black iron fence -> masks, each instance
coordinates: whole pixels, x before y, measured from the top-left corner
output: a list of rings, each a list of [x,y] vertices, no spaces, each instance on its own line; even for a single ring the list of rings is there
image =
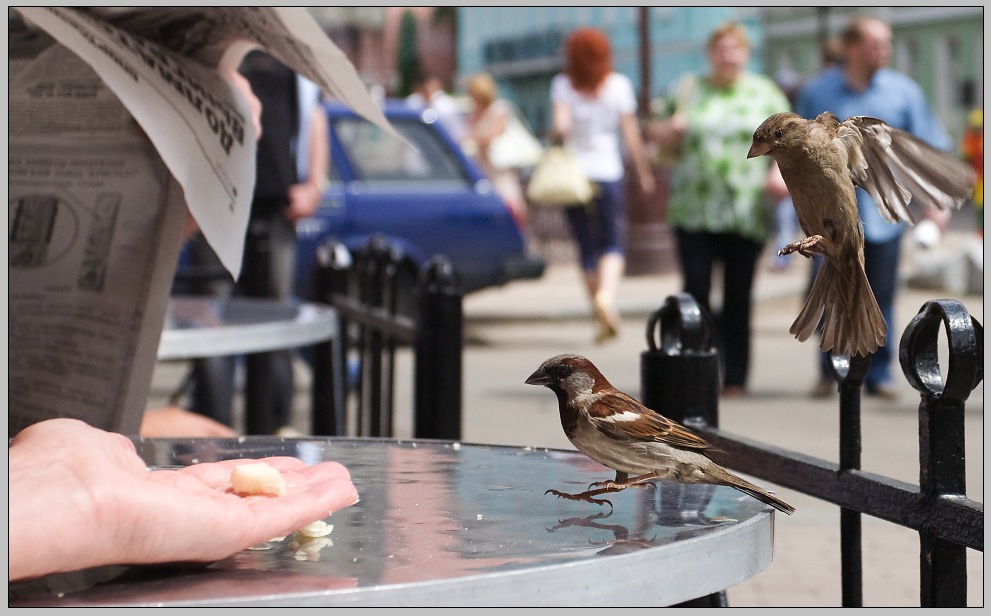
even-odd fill
[[[920,606],[967,606],[966,548],[983,551],[983,503],[966,498],[964,409],[966,400],[983,379],[983,326],[956,300],[929,301],[907,327],[901,339],[899,357],[904,374],[920,394],[919,421],[920,483],[913,485],[861,470],[861,392],[869,358],[832,356],[832,366],[839,388],[840,422],[839,465],[721,431],[718,419],[719,366],[711,340],[711,320],[690,295],[681,294],[669,297],[649,320],[647,330],[648,350],[641,355],[642,402],[649,407],[666,409],[666,414],[698,432],[719,450],[712,457],[725,466],[840,506],[842,597],[843,607],[861,607],[863,594],[861,516],[865,514],[918,531],[920,538]],[[700,606],[726,606],[725,593],[718,593],[691,603]],[[940,371],[939,329],[946,331],[945,371]]]
[[[413,434],[415,438],[461,439],[463,326],[462,307],[463,292],[448,258],[436,255],[417,270],[408,258],[382,237],[374,236],[353,254],[333,240],[320,247],[316,272],[317,296],[311,299],[334,306],[339,316],[339,331],[332,346],[314,350],[313,409],[333,409],[333,413],[314,413],[312,432],[319,435],[392,436],[396,406],[395,381],[397,354],[405,346],[413,349]]]
[[[905,376],[920,394],[919,415],[920,482],[914,485],[861,470],[861,392],[870,359],[832,356],[832,365],[839,392],[839,464],[721,431],[718,418],[719,362],[711,338],[713,330],[709,315],[687,293],[669,297],[647,322],[647,350],[641,354],[641,399],[648,407],[668,409],[667,414],[698,432],[718,449],[712,456],[727,467],[839,506],[842,604],[846,607],[862,606],[863,586],[861,520],[864,514],[912,529],[920,535],[920,606],[967,606],[966,549],[983,550],[983,503],[966,498],[964,402],[983,379],[983,327],[958,301],[929,301],[909,324],[900,341],[899,359]],[[394,405],[395,354],[402,346],[412,346],[414,362],[414,437],[458,440],[461,436],[462,338],[462,294],[449,261],[437,256],[418,271],[410,269],[405,256],[380,238],[373,238],[353,255],[337,243],[327,243],[319,253],[317,300],[337,308],[341,329],[332,350],[314,356],[314,378],[314,408],[334,408],[334,414],[314,415],[313,434],[391,436]],[[689,603],[695,606],[726,606],[725,591]],[[941,328],[947,338],[942,371],[938,338]]]

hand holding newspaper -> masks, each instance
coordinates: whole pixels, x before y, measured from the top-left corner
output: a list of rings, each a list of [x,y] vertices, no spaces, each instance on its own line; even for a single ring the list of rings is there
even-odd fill
[[[107,8],[17,7],[24,22],[9,17],[9,230],[9,434],[33,422],[60,416],[77,417],[101,428],[135,433],[146,401],[187,208],[231,275],[238,276],[254,184],[255,136],[246,100],[223,74],[237,67],[247,51],[260,46],[369,120],[394,133],[350,63],[304,8],[254,7],[180,8]]]

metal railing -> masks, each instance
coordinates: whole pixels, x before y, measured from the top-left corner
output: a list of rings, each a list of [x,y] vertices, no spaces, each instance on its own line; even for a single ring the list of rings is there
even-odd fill
[[[870,358],[830,356],[839,388],[840,422],[839,465],[719,430],[718,413],[719,373],[718,356],[711,343],[712,321],[690,294],[670,296],[647,322],[647,350],[641,354],[642,401],[647,407],[679,411],[669,416],[698,432],[719,450],[711,456],[724,466],[840,506],[842,601],[844,607],[863,606],[861,515],[865,514],[915,530],[920,536],[920,602],[923,607],[967,606],[966,548],[983,551],[983,504],[965,497],[964,402],[983,379],[983,326],[957,301],[944,299],[927,303],[909,324],[900,341],[899,359],[905,376],[920,394],[919,417],[920,485],[913,485],[861,470],[861,391]],[[945,372],[941,374],[937,336],[942,325],[949,349]],[[690,603],[699,606],[726,606],[724,591]]]
[[[463,322],[462,305],[463,292],[450,261],[441,254],[430,259],[417,272],[405,255],[380,236],[373,236],[353,254],[334,240],[322,245],[317,253],[316,283],[317,295],[313,299],[336,308],[340,329],[331,350],[314,353],[313,407],[333,410],[313,417],[313,434],[392,437],[395,411],[395,379],[397,351],[403,347],[413,347],[413,438],[461,439]]]

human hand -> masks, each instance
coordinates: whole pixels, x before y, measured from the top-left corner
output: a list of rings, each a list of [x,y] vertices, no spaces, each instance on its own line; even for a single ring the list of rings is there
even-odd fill
[[[198,223],[193,215],[188,211],[187,211],[184,222],[182,234],[183,241],[188,240],[199,228]]]
[[[666,119],[654,121],[650,122],[647,126],[646,131],[648,140],[656,143],[659,147],[670,149],[676,147],[680,142],[687,129],[687,119],[683,113],[677,113]]]
[[[169,437],[173,438],[184,437],[236,437],[236,432],[228,426],[206,416],[177,407],[165,407],[145,410],[138,433],[143,437]]]
[[[656,182],[653,175],[650,171],[639,173],[639,179],[642,193],[646,195],[651,195],[656,188]]]
[[[289,189],[289,204],[286,210],[286,215],[288,219],[295,222],[300,219],[312,216],[315,212],[321,196],[321,192],[319,186],[313,182],[306,182],[292,185]]]
[[[180,561],[210,562],[278,536],[284,536],[359,500],[347,469],[339,463],[325,462],[309,466],[297,458],[285,457],[263,459],[281,472],[288,490],[280,497],[261,495],[239,497],[231,492],[231,470],[236,465],[258,461],[246,459],[192,465],[183,469],[149,471],[128,437],[94,428],[78,420],[62,418],[40,422],[21,431],[9,446],[9,581],[109,564],[144,564]]]

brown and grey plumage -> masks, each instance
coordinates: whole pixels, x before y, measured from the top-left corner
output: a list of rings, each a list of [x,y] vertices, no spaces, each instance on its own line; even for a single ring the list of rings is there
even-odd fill
[[[618,472],[627,479],[594,483],[605,487],[571,495],[553,489],[548,492],[564,498],[601,504],[608,502],[593,497],[600,494],[615,492],[634,486],[642,486],[655,479],[672,479],[685,484],[704,484],[730,486],[789,515],[795,511],[794,507],[760,487],[743,479],[718,464],[709,457],[710,444],[687,428],[665,417],[612,386],[591,361],[581,355],[563,354],[548,359],[526,379],[525,384],[545,386],[557,396],[562,426],[567,437],[578,450],[597,462]]]
[[[866,355],[877,350],[886,341],[887,327],[864,271],[864,235],[857,207],[855,185],[863,188],[872,196],[885,220],[915,222],[907,206],[914,199],[922,206],[942,209],[957,208],[970,196],[976,176],[965,163],[878,119],[864,116],[851,117],[842,122],[833,114],[826,111],[811,121],[791,112],[771,115],[755,131],[748,158],[767,154],[776,161],[790,193],[801,228],[808,237],[782,248],[779,254],[822,254],[825,258],[802,309],[789,331],[801,341],[808,340],[822,319],[823,325],[820,349],[838,354]]]

